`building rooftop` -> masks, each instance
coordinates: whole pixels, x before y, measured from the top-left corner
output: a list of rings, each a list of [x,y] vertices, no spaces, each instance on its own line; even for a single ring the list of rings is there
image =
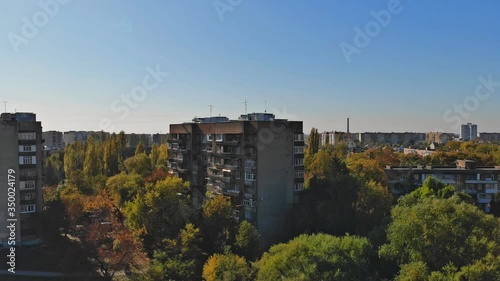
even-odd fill
[[[35,113],[31,113],[19,112],[17,113],[3,113],[0,115],[0,119],[3,121],[9,121],[28,122],[36,122],[36,115]]]

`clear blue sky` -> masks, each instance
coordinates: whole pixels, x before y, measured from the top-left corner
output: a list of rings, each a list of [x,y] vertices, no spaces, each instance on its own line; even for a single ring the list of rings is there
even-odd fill
[[[306,1],[302,0],[270,1],[245,0],[219,17],[212,0],[102,1],[85,1],[73,0],[63,5],[33,34],[23,35],[23,18],[43,24],[43,9],[38,1],[3,1],[0,16],[0,101],[7,100],[7,111],[35,111],[45,130],[101,130],[100,120],[111,119],[115,130],[140,133],[168,132],[168,124],[189,121],[195,116],[209,116],[209,104],[214,104],[213,113],[235,118],[244,112],[243,100],[248,99],[248,112],[263,112],[267,100],[267,109],[282,117],[303,121],[306,133],[313,126],[321,130],[344,130],[346,117],[351,117],[351,131],[429,131],[439,129],[458,133],[452,126],[457,122],[457,113],[448,113],[448,123],[443,117],[446,111],[474,96],[480,75],[500,82],[500,16],[500,2],[496,0],[472,1],[401,0],[398,14],[392,14],[391,21],[347,62],[340,47],[342,42],[354,45],[355,27],[362,29],[374,19],[371,11],[387,10],[388,0],[328,0]],[[497,82],[491,94],[476,106],[472,102],[466,116],[459,121],[477,123],[480,131],[499,131],[500,86]],[[170,73],[158,86],[147,92],[147,97],[127,114],[111,109],[112,104],[123,106],[119,97],[131,94],[133,87],[141,85],[148,66],[154,69],[158,65],[161,71]],[[17,42],[17,54],[12,42],[12,34],[25,37],[23,43]]]

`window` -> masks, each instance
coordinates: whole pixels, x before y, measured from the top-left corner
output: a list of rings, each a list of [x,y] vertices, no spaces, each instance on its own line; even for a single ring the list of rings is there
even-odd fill
[[[19,159],[19,164],[21,165],[32,164],[36,164],[36,156],[20,156]]]
[[[249,207],[254,207],[256,206],[256,202],[254,200],[250,199],[244,199],[243,204],[244,206]]]
[[[31,200],[35,199],[35,193],[33,192],[28,192],[30,193],[25,193],[23,199],[26,200]]]
[[[295,166],[303,166],[303,158],[295,158],[294,161]]]
[[[217,142],[222,141],[223,141],[223,134],[216,134],[216,140]]]
[[[245,180],[250,181],[255,181],[256,179],[256,174],[254,173],[247,173],[246,171],[245,176]]]
[[[246,160],[245,163],[245,168],[250,168],[248,169],[254,168],[255,162],[256,161],[250,160]]]
[[[23,213],[28,213],[35,212],[35,204],[32,204],[28,205],[21,205],[21,207],[20,212]]]
[[[207,134],[207,141],[212,141],[213,140],[212,135],[213,134]]]
[[[240,149],[241,151],[240,147],[236,147],[235,150],[235,154],[238,155],[240,154]]]
[[[302,183],[295,183],[295,191],[300,191],[304,189],[304,184]]]
[[[20,181],[20,188],[21,190],[26,189],[34,189],[36,185],[35,182],[36,181]]]
[[[294,141],[303,141],[304,139],[304,135],[302,134],[294,134]]]
[[[232,190],[237,191],[238,191],[239,193],[240,189],[238,184],[234,184]]]
[[[245,210],[245,219],[250,220],[252,219],[252,214],[251,210]]]
[[[36,170],[37,169],[21,169],[20,171],[20,175],[21,177],[25,177],[36,176],[37,175]]]
[[[304,152],[304,147],[302,146],[295,146],[294,149],[294,154],[303,154]]]
[[[20,145],[19,148],[19,152],[35,152],[36,150],[36,146],[34,145]]]
[[[18,135],[18,139],[21,140],[36,140],[36,133],[34,132],[22,132],[24,133],[19,133]]]
[[[235,172],[235,173],[234,176],[235,174],[235,179],[241,179],[241,172],[237,171],[239,172]]]
[[[294,178],[304,178],[304,171],[302,170],[298,170],[294,172]]]

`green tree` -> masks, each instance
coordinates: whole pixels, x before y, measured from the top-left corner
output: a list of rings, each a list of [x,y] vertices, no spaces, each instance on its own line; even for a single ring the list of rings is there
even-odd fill
[[[231,253],[224,254],[215,254],[210,257],[206,263],[203,268],[203,276],[204,280],[209,281],[242,281],[249,280],[250,274],[250,269],[246,261],[243,257],[238,256]]]
[[[357,200],[355,204],[355,211],[356,225],[357,229],[356,233],[360,235],[366,235],[381,224],[384,218],[389,216],[393,201],[393,197],[386,187],[381,184],[374,181],[370,181],[361,185],[358,194]]]
[[[139,153],[141,154],[136,155],[125,160],[124,164],[126,169],[129,174],[131,173],[135,173],[140,175],[144,177],[150,174],[152,170],[150,158],[144,153]]]
[[[347,161],[347,165],[352,175],[364,182],[374,181],[379,183],[387,187],[387,177],[379,162],[374,159],[367,159],[363,157],[349,157]]]
[[[144,143],[141,141],[140,141],[137,146],[135,152],[135,156],[139,156],[137,155],[142,154],[146,153]]]
[[[100,156],[99,152],[98,145],[93,139],[91,136],[87,141],[87,147],[83,168],[84,176],[87,177],[92,177],[97,175],[100,174],[101,170]]]
[[[168,145],[167,143],[163,143],[158,147],[159,153],[157,163],[158,165],[162,165],[166,167],[167,167],[168,159]]]
[[[238,227],[238,232],[236,238],[235,245],[239,254],[245,257],[247,260],[254,261],[257,257],[259,249],[259,242],[260,236],[256,228],[252,224],[245,220],[240,223]]]
[[[50,155],[46,160],[44,164],[44,175],[45,173],[44,181],[44,185],[48,186],[52,186],[56,185],[60,183],[63,177],[63,164],[60,158],[61,155],[57,153],[57,154]]]
[[[338,158],[334,156],[332,152],[327,150],[322,150],[312,156],[310,160],[305,167],[305,183],[306,187],[310,187],[311,180],[316,181],[333,180],[339,177],[344,176],[349,174],[349,171],[344,162]]]
[[[151,160],[151,166],[154,167],[158,162],[160,151],[159,153],[159,148],[158,144],[154,143],[152,146],[150,155],[149,156]]]
[[[354,236],[337,237],[324,234],[318,234],[316,235],[302,235],[285,244],[279,244],[272,247],[263,256],[257,265],[258,269],[258,273],[257,280],[301,280],[305,281],[328,280],[373,280],[374,275],[370,268],[370,259],[373,255],[373,249],[368,239]]]
[[[312,128],[310,134],[308,138],[308,148],[307,152],[311,155],[312,155],[316,154],[319,150],[320,142],[320,137],[317,129],[316,128]]]
[[[112,134],[110,138],[104,143],[103,162],[104,168],[103,166],[104,173],[108,176],[113,176],[119,172],[120,160],[120,156],[119,145],[117,137],[115,134]]]
[[[204,246],[205,250],[211,253],[220,253],[225,251],[227,247],[232,244],[232,239],[235,222],[233,218],[233,207],[228,197],[222,195],[218,195],[212,198],[209,198],[204,202],[202,215],[203,219],[201,227],[203,235]]]
[[[426,198],[437,198],[444,199],[452,197],[455,193],[455,189],[453,186],[442,183],[441,181],[433,177],[428,177],[422,186],[416,189],[409,194],[401,198],[400,199],[399,204],[409,206],[417,203],[421,201]]]
[[[63,164],[64,162],[64,172],[67,180],[71,180],[74,173],[81,172],[83,169],[85,157],[86,145],[80,142],[75,142],[75,143],[68,145],[65,148]]]
[[[106,183],[106,188],[110,196],[114,202],[120,206],[124,206],[125,203],[133,200],[138,193],[144,190],[144,181],[143,177],[137,174],[128,174],[122,173],[117,175],[116,175],[109,178]]]
[[[148,253],[152,254],[155,249],[159,249],[164,238],[174,239],[185,224],[190,221],[191,211],[189,207],[190,201],[190,196],[186,195],[189,190],[189,182],[184,182],[180,179],[175,177],[171,177],[161,181],[146,185],[145,190],[138,193],[133,201],[126,203],[126,210],[128,225],[140,235],[144,240],[145,247]]]
[[[187,224],[183,230],[181,231],[176,239],[166,239],[163,241],[164,247],[160,250],[155,252],[153,262],[144,279],[153,281],[188,280],[199,280],[202,273],[203,257],[199,245],[201,241],[201,236],[199,228],[197,228],[192,224]]]
[[[491,255],[496,255],[500,249],[500,223],[496,218],[481,211],[476,207],[462,201],[457,195],[447,199],[426,198],[418,203],[408,206],[398,205],[392,209],[392,221],[387,231],[388,243],[382,246],[379,254],[383,257],[396,260],[402,266],[410,263],[423,262],[430,272],[442,271],[451,265],[459,269],[471,265]]]

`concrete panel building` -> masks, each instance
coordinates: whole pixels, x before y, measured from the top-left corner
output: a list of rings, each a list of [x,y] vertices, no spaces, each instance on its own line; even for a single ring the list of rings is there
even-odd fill
[[[494,194],[499,192],[500,172],[500,166],[484,167],[477,167],[474,161],[466,160],[458,160],[455,166],[448,167],[436,166],[422,166],[404,167],[388,166],[384,169],[388,179],[389,187],[394,194],[399,195],[405,194],[414,188],[421,186],[428,177],[433,177],[445,183],[454,186],[457,191],[461,192],[465,192],[475,198],[477,206],[486,212],[489,212],[490,208],[489,204]]]
[[[426,136],[426,141],[432,143],[445,144],[450,141],[452,141],[455,137],[456,136],[452,133],[436,132],[429,132],[425,134]]]
[[[42,129],[41,122],[36,121],[36,115],[32,113],[5,113],[0,116],[0,181],[4,186],[3,193],[0,197],[0,242],[3,246],[7,246],[12,235],[5,224],[10,223],[15,223],[15,245],[33,245],[41,242],[39,228],[39,214],[42,210],[43,203],[42,192],[42,170],[43,156]]]
[[[423,142],[427,139],[425,133],[409,132],[400,133],[396,132],[367,132],[363,133],[358,133],[357,139],[364,145],[384,145],[388,144],[393,145],[399,145],[412,142],[411,143]]]
[[[230,196],[235,209],[235,217],[238,221],[246,220],[254,224],[259,231],[264,245],[270,245],[280,238],[286,212],[298,197],[297,193],[304,189],[304,139],[302,122],[277,119],[271,113],[254,113],[240,116],[238,120],[230,120],[224,117],[202,118],[195,118],[192,123],[176,124],[170,125],[169,154],[169,167],[171,172],[191,182],[193,188],[204,194],[205,190]]]
[[[63,133],[58,131],[48,131],[42,133],[42,137],[44,140],[44,146],[49,150],[59,150],[64,149],[64,142]]]
[[[500,142],[500,133],[488,133],[482,132],[484,133],[479,133],[479,139],[483,141],[490,142]]]

